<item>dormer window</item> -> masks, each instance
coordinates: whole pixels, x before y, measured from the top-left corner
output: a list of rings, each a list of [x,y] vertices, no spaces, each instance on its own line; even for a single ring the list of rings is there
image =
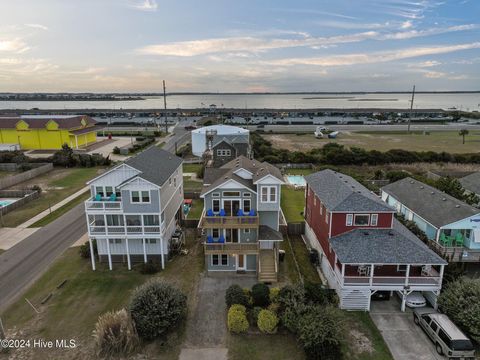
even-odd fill
[[[353,224],[353,214],[347,214],[346,217],[346,226],[352,226]]]
[[[148,191],[131,191],[131,202],[134,203],[150,203],[150,192]]]
[[[354,219],[354,225],[357,226],[367,226],[369,225],[370,215],[366,214],[355,214]]]
[[[371,215],[370,226],[377,226],[378,222],[378,214],[373,214]]]

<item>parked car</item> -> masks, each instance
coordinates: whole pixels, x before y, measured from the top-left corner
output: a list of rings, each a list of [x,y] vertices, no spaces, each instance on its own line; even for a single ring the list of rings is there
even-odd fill
[[[188,125],[183,128],[188,131],[190,130],[194,130],[198,128],[197,127],[193,125]]]
[[[413,292],[408,295],[407,294],[406,302],[406,306],[413,308],[425,307],[427,304],[427,302],[425,298],[421,293],[422,292]],[[403,297],[402,296],[401,292],[397,292],[397,293],[401,299]]]
[[[441,314],[429,307],[425,307],[423,308],[418,308],[413,310],[413,318],[415,323],[423,329],[435,345],[438,354],[447,356],[450,359],[475,359],[475,352],[473,344],[468,338],[445,314]]]

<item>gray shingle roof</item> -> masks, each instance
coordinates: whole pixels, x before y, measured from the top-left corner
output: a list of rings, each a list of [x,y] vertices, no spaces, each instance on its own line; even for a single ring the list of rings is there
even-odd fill
[[[156,146],[152,146],[139,154],[125,161],[126,164],[142,172],[138,176],[159,186],[162,186],[181,164],[182,164],[183,160],[169,152],[161,149]]]
[[[476,194],[480,194],[480,172],[476,172],[459,179],[459,180],[463,187],[467,190],[471,192]]]
[[[359,212],[364,211],[395,211],[377,197],[357,181],[351,177],[328,169],[305,176],[305,179],[308,185],[321,200],[330,211],[355,211]]]
[[[258,240],[283,240],[283,236],[281,232],[277,231],[266,225],[260,225],[259,228]]]
[[[438,228],[444,226],[480,213],[480,209],[475,208],[435,188],[414,179],[408,177],[394,183],[384,186],[382,190],[393,197],[415,213],[431,224]]]
[[[394,224],[393,229],[355,229],[346,233],[330,238],[331,245],[341,263],[352,264],[411,264],[424,265],[428,264],[435,265],[447,264],[447,262],[430,249],[398,221],[394,219]]]

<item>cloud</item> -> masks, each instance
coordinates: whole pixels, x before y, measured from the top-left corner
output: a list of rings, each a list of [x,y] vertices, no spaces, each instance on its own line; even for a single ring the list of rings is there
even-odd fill
[[[137,10],[154,12],[157,10],[158,6],[156,0],[144,0],[140,2],[136,2],[130,5]]]
[[[468,24],[442,28],[434,28],[422,30],[414,30],[386,33],[375,31],[369,31],[351,34],[333,36],[329,37],[312,37],[307,34],[302,33],[302,37],[292,38],[265,38],[252,36],[219,38],[184,41],[154,45],[150,45],[137,49],[137,53],[147,55],[170,56],[188,57],[214,53],[237,52],[261,52],[276,49],[298,47],[310,47],[314,49],[324,48],[339,44],[359,42],[367,40],[376,40],[380,41],[389,40],[402,40],[435,35],[453,32],[471,30],[480,27],[476,24]]]
[[[441,65],[441,62],[434,60],[429,60],[421,62],[409,64],[408,66],[412,68],[427,68]]]
[[[406,20],[408,21],[404,21],[401,25],[402,30],[403,29],[407,29],[412,27],[413,25],[412,21],[410,20]]]
[[[48,30],[48,27],[41,24],[31,23],[29,24],[23,24],[26,26],[32,28],[44,30],[46,30],[44,31]]]
[[[30,48],[23,40],[19,38],[14,38],[16,39],[5,40],[7,39],[0,39],[0,52],[8,52],[17,53],[17,54],[25,52],[29,50]]]
[[[447,74],[443,72],[433,71],[428,71],[424,73],[424,77],[429,78],[442,78],[446,76]]]
[[[379,63],[430,55],[440,54],[472,49],[480,48],[480,42],[473,43],[447,46],[439,46],[425,47],[409,48],[390,51],[374,52],[369,54],[363,53],[307,58],[293,58],[269,61],[269,63],[273,65],[281,65],[285,66],[294,65],[312,65],[328,67],[335,66],[343,66],[365,64]]]
[[[300,9],[294,8],[296,9],[289,8],[291,9],[275,9],[273,10],[284,12],[293,13],[297,13],[311,15],[324,15],[332,17],[336,17],[340,18],[354,20],[352,19],[357,19],[356,17],[339,13],[312,9]]]

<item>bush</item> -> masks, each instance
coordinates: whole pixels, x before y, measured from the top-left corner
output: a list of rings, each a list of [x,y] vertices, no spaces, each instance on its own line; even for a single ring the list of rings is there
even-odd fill
[[[450,282],[440,295],[438,301],[439,308],[450,317],[450,319],[473,339],[477,342],[480,342],[480,279],[471,279],[463,277],[456,281]]]
[[[87,241],[79,247],[79,252],[81,257],[87,259],[89,259],[91,255],[90,252],[90,248],[89,241]],[[93,250],[94,248],[94,254],[97,255],[98,253],[96,240],[92,240]]]
[[[33,185],[30,189],[30,190],[38,192],[40,194],[42,192],[42,188],[38,185]]]
[[[93,335],[97,354],[102,357],[112,357],[116,355],[126,355],[130,353],[138,346],[139,342],[138,336],[129,313],[124,309],[116,312],[108,312],[100,316],[97,321]]]
[[[246,315],[246,307],[240,304],[234,304],[229,308],[233,311],[238,311]]]
[[[117,146],[116,145],[113,149],[113,154],[120,154],[120,148]]]
[[[146,263],[139,264],[138,269],[141,274],[154,274],[160,271],[161,268],[160,268],[159,264],[155,263],[151,261],[149,261]]]
[[[273,312],[269,310],[261,310],[258,316],[258,320],[257,323],[259,330],[263,332],[263,333],[272,334],[276,333],[277,330],[277,326],[279,321],[277,315]]]
[[[343,317],[341,312],[337,308],[330,306],[310,306],[298,320],[298,338],[304,349],[307,359],[316,360],[333,359],[342,359],[341,347],[341,343],[343,339]]]
[[[178,289],[166,283],[156,280],[152,280],[134,290],[129,306],[129,308],[138,333],[140,337],[148,340],[153,339],[163,334],[176,325],[184,318],[187,309],[186,296]]]
[[[262,312],[263,308],[256,306],[253,308],[252,315],[254,323],[257,323],[258,321],[258,316],[261,310]]]
[[[231,285],[226,291],[225,299],[227,307],[228,308],[234,304],[239,304],[243,305],[247,307],[249,304],[248,299],[243,290],[240,286],[235,284],[236,285]]]
[[[249,307],[253,306],[253,300],[250,289],[248,288],[243,288],[243,291],[247,299],[247,302]]]
[[[270,291],[268,287],[268,286],[263,283],[258,283],[254,285],[253,285],[251,293],[252,295],[253,300],[253,304],[256,306],[265,307],[266,305],[267,307],[270,302]]]
[[[297,334],[298,328],[298,320],[301,315],[305,312],[307,308],[305,304],[305,292],[303,287],[300,283],[292,286],[288,285],[282,288],[279,293],[277,297],[277,301],[279,305],[279,314],[282,322],[285,327],[290,331]]]
[[[269,310],[277,314],[278,313],[280,308],[280,304],[276,303],[272,303],[266,308]]]
[[[269,296],[270,300],[271,303],[275,302],[277,298],[280,291],[280,288],[276,287],[271,287],[273,288],[270,288]]]
[[[228,310],[227,321],[227,325],[230,332],[237,333],[242,333],[247,331],[249,326],[248,319],[247,321],[246,313],[233,306]]]
[[[335,306],[338,305],[338,297],[333,289],[325,288],[322,284],[306,282],[304,287],[305,289],[305,297],[306,301],[313,304],[322,305],[326,305],[330,304]]]
[[[197,170],[196,174],[199,179],[203,179],[205,170],[205,165],[203,165]]]

